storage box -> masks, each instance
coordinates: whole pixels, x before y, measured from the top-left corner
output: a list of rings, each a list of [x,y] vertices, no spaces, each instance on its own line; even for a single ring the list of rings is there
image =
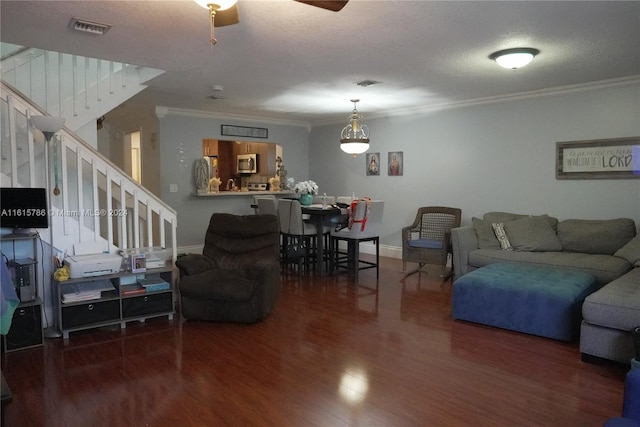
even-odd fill
[[[132,255],[143,255],[144,257],[146,269],[151,269],[164,267],[167,265],[167,261],[171,259],[172,253],[171,249],[167,249],[160,247],[142,247],[144,248],[128,249],[121,251],[122,256],[129,260],[131,260]],[[131,261],[127,264],[131,265]]]

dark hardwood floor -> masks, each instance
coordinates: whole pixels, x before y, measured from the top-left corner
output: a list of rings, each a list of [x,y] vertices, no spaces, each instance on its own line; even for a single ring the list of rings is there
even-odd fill
[[[378,284],[373,270],[362,271],[358,287],[349,276],[313,278],[289,275],[283,279],[283,294],[275,311],[262,323],[247,325],[192,322],[162,318],[129,324],[126,330],[102,329],[72,333],[69,340],[47,340],[44,347],[3,354],[1,368],[13,392],[13,402],[4,408],[4,426],[69,426],[463,426],[601,426],[607,418],[621,413],[624,374],[628,368],[617,364],[594,365],[581,362],[578,343],[568,343],[451,320],[451,283],[440,280],[437,267],[402,281],[401,260],[383,259]]]

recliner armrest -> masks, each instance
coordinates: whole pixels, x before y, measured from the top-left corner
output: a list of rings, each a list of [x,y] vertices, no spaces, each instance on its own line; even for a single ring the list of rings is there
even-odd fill
[[[195,275],[211,269],[215,267],[215,265],[212,260],[203,255],[199,254],[191,254],[178,258],[175,265],[179,268],[181,276],[188,275]]]

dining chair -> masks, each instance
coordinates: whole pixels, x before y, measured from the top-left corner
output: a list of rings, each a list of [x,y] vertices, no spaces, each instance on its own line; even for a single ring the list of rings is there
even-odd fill
[[[258,214],[269,214],[273,215],[278,216],[278,202],[275,197],[271,198],[263,197],[258,197],[256,198],[258,209]]]
[[[295,263],[301,272],[303,266],[307,271],[311,265],[312,258],[315,254],[314,250],[317,229],[314,225],[304,221],[302,215],[302,209],[298,200],[288,199],[283,198],[278,200],[278,214],[282,239],[281,243],[282,267]],[[297,241],[304,241],[306,245],[306,250],[303,255],[295,258],[290,258],[287,254],[287,245]]]
[[[275,208],[275,211],[277,211],[277,199],[275,195],[254,195],[253,198],[253,206],[257,206],[258,207],[254,208],[256,214],[264,213],[260,211],[260,200],[269,200],[268,204],[272,204]],[[264,207],[270,211],[273,211],[270,207],[265,204],[263,204]]]
[[[359,270],[375,268],[377,279],[379,275],[379,235],[381,227],[384,207],[384,201],[373,201],[366,199],[359,199],[355,205],[349,221],[349,227],[331,231],[330,236],[330,270],[339,274],[341,270],[353,271],[357,282]],[[359,250],[360,243],[369,241],[375,245],[375,262],[360,259]],[[346,252],[340,250],[340,242],[346,242]]]

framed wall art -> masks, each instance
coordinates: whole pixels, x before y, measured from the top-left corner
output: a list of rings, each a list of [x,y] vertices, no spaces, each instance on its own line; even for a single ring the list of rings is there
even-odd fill
[[[250,137],[255,138],[268,138],[268,128],[249,127],[229,125],[224,125],[224,123],[221,127],[221,135],[228,136]]]
[[[640,178],[640,136],[631,138],[625,138],[560,142],[556,142],[556,179],[627,179]]]
[[[380,153],[376,152],[377,153],[366,153],[366,176],[380,176]]]
[[[388,176],[403,176],[403,152],[399,151],[395,152],[388,152]]]

